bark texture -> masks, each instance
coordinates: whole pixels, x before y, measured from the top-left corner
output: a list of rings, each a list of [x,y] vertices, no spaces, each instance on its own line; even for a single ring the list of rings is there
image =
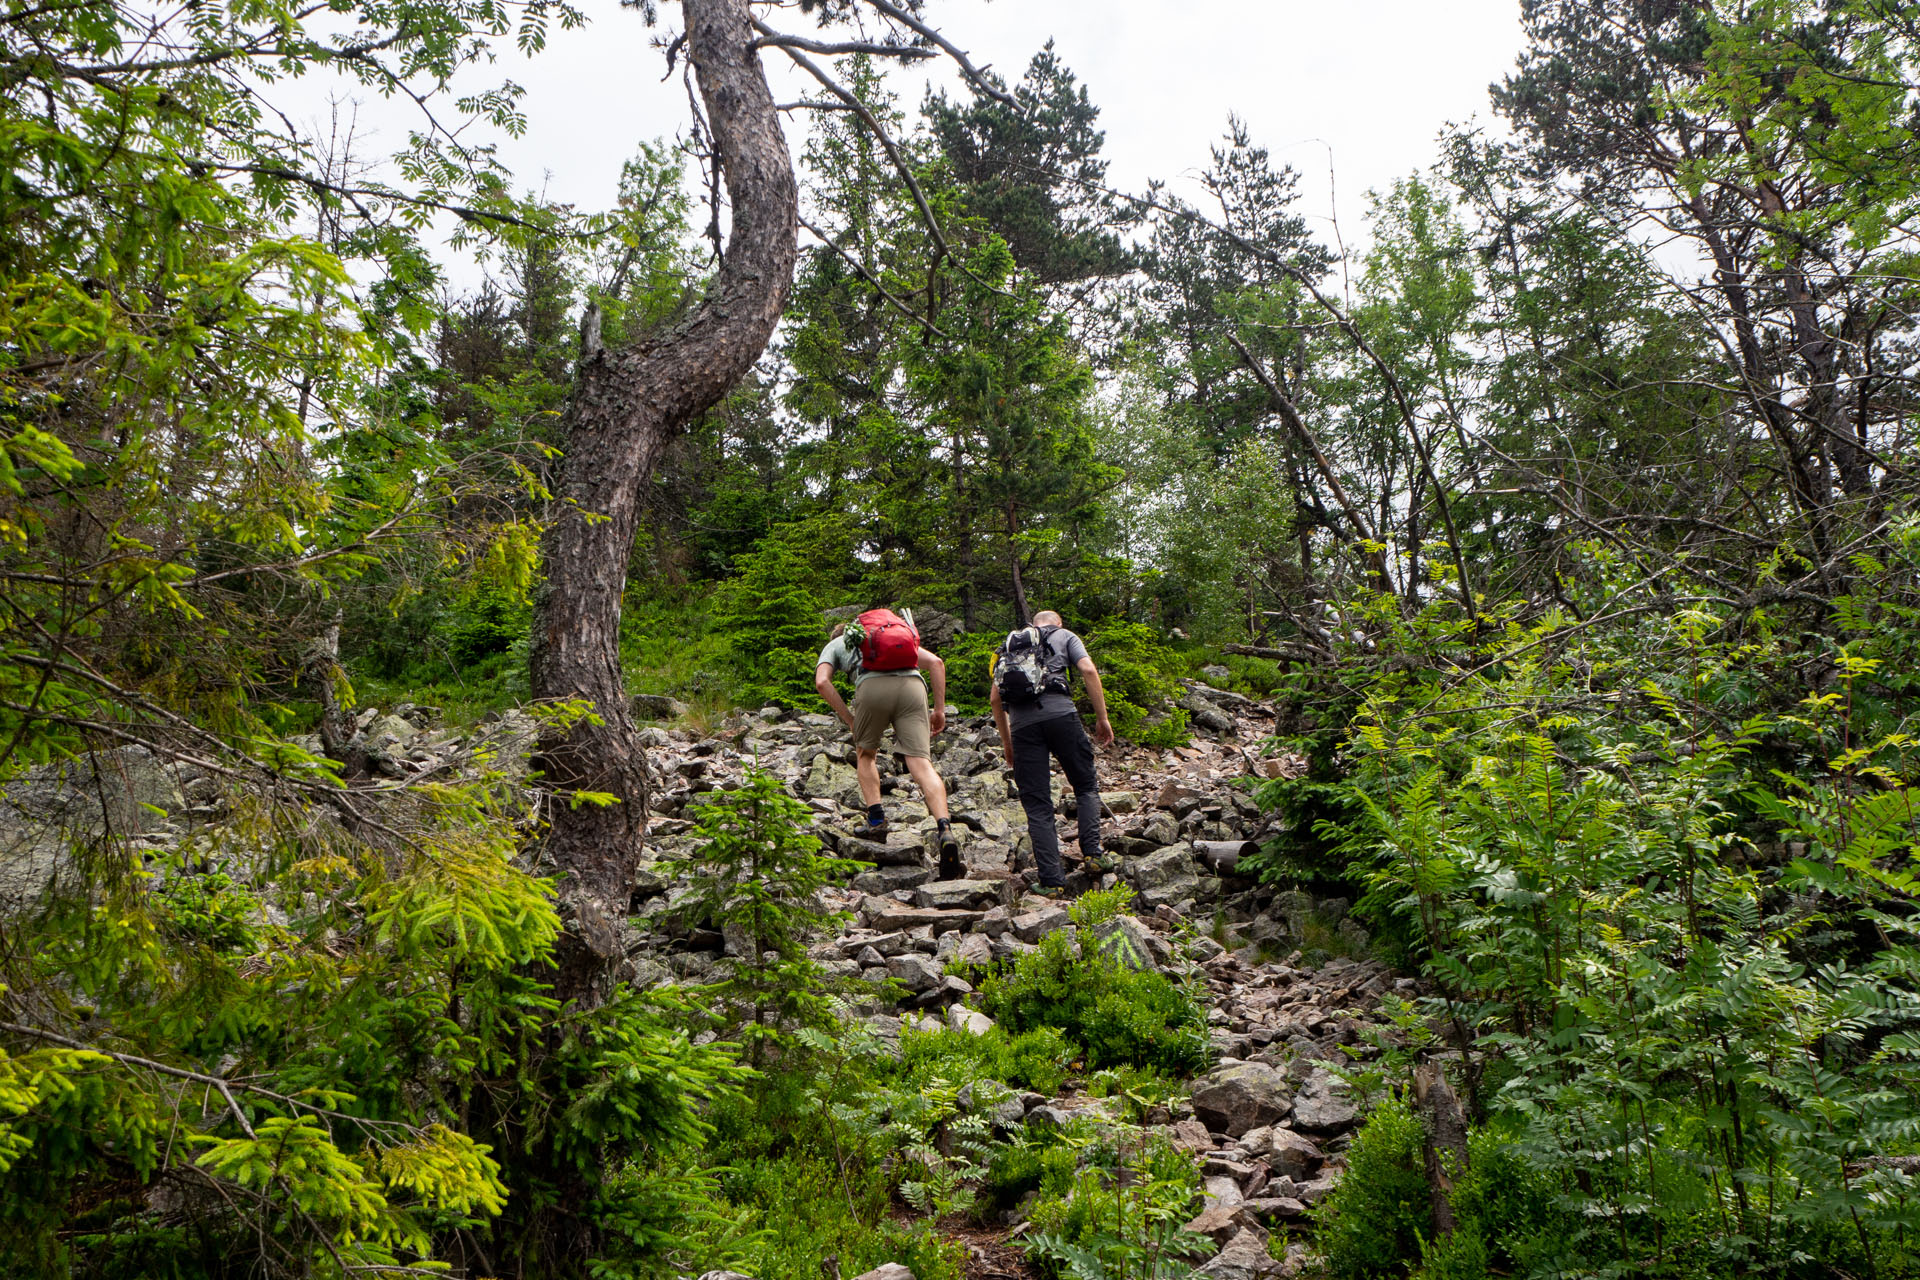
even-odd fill
[[[1444,1238],[1452,1234],[1457,1224],[1451,1201],[1454,1173],[1466,1171],[1468,1163],[1468,1127],[1460,1102],[1439,1064],[1427,1063],[1415,1067],[1412,1082],[1415,1105],[1423,1120],[1425,1131],[1425,1165],[1430,1188],[1435,1238]]]
[[[557,996],[591,1000],[623,958],[619,935],[645,833],[649,782],[644,754],[638,746],[620,669],[618,647],[622,597],[643,488],[669,439],[741,381],[763,351],[786,304],[797,253],[797,200],[792,161],[761,66],[746,0],[683,0],[687,52],[695,71],[731,202],[732,224],[724,260],[704,300],[681,324],[620,351],[597,351],[590,336],[568,412],[565,454],[557,496],[566,508],[542,543],[547,582],[537,603],[531,645],[531,686],[536,699],[585,699],[600,720],[543,733],[534,760],[549,797],[547,861],[561,876],[560,905],[567,926],[558,951]],[[576,792],[609,793],[616,804],[572,804]]]

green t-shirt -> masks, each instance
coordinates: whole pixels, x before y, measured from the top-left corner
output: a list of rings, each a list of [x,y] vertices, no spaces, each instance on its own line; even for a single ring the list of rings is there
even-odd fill
[[[852,672],[856,688],[867,679],[878,676],[919,676],[920,672],[917,667],[901,671],[868,672],[862,668],[859,646],[849,643],[846,635],[834,638],[824,647],[817,661],[817,665],[829,665],[837,672]]]

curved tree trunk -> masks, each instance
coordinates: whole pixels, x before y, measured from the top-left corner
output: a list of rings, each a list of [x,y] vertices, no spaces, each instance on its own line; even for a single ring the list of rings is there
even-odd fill
[[[693,418],[717,402],[747,374],[764,349],[787,301],[797,253],[797,198],[792,162],[756,50],[747,0],[683,0],[687,52],[695,71],[731,199],[732,225],[725,259],[701,305],[682,323],[622,351],[600,351],[590,335],[569,409],[558,499],[567,507],[542,543],[546,582],[536,605],[531,644],[531,686],[536,699],[584,699],[601,722],[543,731],[533,762],[549,798],[547,859],[561,878],[560,903],[566,927],[557,953],[559,998],[592,1000],[622,958],[618,933],[646,829],[648,782],[645,757],[637,745],[620,669],[618,645],[622,598],[638,515],[640,493],[667,442]],[[609,793],[612,804],[573,803],[577,792]]]

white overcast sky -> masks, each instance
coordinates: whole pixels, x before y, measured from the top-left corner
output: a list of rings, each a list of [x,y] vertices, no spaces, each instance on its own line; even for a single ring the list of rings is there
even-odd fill
[[[1434,162],[1436,136],[1448,122],[1491,121],[1486,88],[1509,70],[1519,47],[1518,0],[1039,0],[934,0],[926,13],[955,44],[1013,81],[1049,37],[1100,108],[1114,185],[1134,190],[1154,176],[1176,182],[1202,168],[1231,111],[1245,118],[1254,138],[1301,172],[1301,207],[1324,240],[1333,240],[1327,220],[1337,211],[1348,247],[1364,239],[1365,193]],[[547,49],[529,60],[510,49],[469,83],[511,79],[526,87],[527,133],[501,141],[501,154],[526,188],[589,211],[611,206],[621,165],[641,140],[674,136],[687,122],[686,94],[678,75],[663,83],[664,61],[650,40],[680,18],[671,0],[661,3],[662,28],[652,29],[613,0],[578,0],[593,20],[582,30],[554,33]],[[364,154],[397,151],[413,121],[401,105],[376,101],[361,104]],[[770,50],[765,57],[781,101],[810,92],[781,54]],[[897,71],[903,107],[917,108],[928,72]],[[317,114],[320,85],[308,80],[299,90],[308,116]],[[811,35],[811,20],[775,12],[773,22]],[[789,139],[796,149],[803,121],[789,116]],[[952,83],[943,61],[932,72]]]

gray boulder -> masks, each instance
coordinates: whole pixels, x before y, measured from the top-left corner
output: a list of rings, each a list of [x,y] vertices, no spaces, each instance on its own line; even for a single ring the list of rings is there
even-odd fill
[[[924,848],[919,843],[899,844],[871,841],[850,836],[842,836],[837,840],[839,856],[869,863],[879,867],[920,866],[925,864]]]
[[[1197,693],[1190,693],[1176,704],[1186,710],[1192,724],[1211,733],[1222,734],[1233,732],[1238,727],[1232,716],[1212,701]]]
[[[854,1280],[915,1280],[914,1273],[904,1265],[890,1262],[854,1278]]]
[[[688,705],[667,695],[655,694],[636,694],[631,699],[632,712],[638,717],[661,720],[677,719],[688,714]]]
[[[1286,1118],[1292,1106],[1285,1075],[1264,1063],[1243,1063],[1216,1070],[1195,1083],[1192,1093],[1192,1103],[1196,1117],[1211,1130],[1239,1138],[1250,1131]]]
[[[1013,917],[1011,924],[1011,932],[1022,943],[1037,944],[1041,938],[1068,925],[1070,918],[1069,913],[1062,907],[1051,906]]]
[[[1324,1158],[1319,1148],[1310,1140],[1290,1129],[1277,1126],[1263,1126],[1242,1136],[1239,1146],[1250,1154],[1264,1159],[1273,1175],[1289,1177],[1304,1182]],[[1296,1115],[1301,1102],[1295,1098]]]
[[[1216,1175],[1203,1178],[1203,1204],[1209,1209],[1234,1207],[1242,1204],[1244,1197],[1238,1182],[1232,1176]]]
[[[910,991],[916,993],[929,991],[942,986],[945,980],[945,975],[941,966],[932,959],[915,952],[890,957],[887,961],[887,968],[890,976],[899,981]]]
[[[1357,1111],[1348,1099],[1346,1084],[1322,1067],[1314,1067],[1294,1098],[1293,1127],[1315,1133],[1334,1134],[1351,1129],[1357,1121]]]
[[[166,821],[165,815],[186,808],[177,768],[160,760],[143,747],[129,746],[88,758],[36,766],[0,788],[0,913],[34,902],[51,889],[77,888],[78,876],[73,848],[146,836]]]
[[[1242,1230],[1229,1241],[1216,1256],[1198,1268],[1194,1274],[1216,1280],[1252,1280],[1278,1274],[1282,1264],[1270,1256],[1265,1233],[1253,1230]]]
[[[1179,829],[1177,820],[1171,814],[1164,812],[1155,812],[1141,828],[1140,838],[1160,846],[1172,845],[1179,840]]]
[[[1093,928],[1092,932],[1099,950],[1127,968],[1142,970],[1156,968],[1157,937],[1137,918],[1123,915],[1100,923]]]
[[[1183,843],[1171,845],[1156,853],[1140,859],[1131,867],[1131,877],[1136,887],[1143,891],[1161,887],[1178,880],[1197,879],[1199,870],[1192,863],[1190,847]]]
[[[993,1019],[984,1014],[960,1004],[955,1004],[948,1009],[948,1025],[954,1030],[978,1036],[982,1036],[993,1030],[996,1025]]]
[[[922,866],[884,866],[855,875],[850,882],[850,887],[865,893],[886,895],[896,890],[913,889],[930,882],[935,873],[933,869]]]

